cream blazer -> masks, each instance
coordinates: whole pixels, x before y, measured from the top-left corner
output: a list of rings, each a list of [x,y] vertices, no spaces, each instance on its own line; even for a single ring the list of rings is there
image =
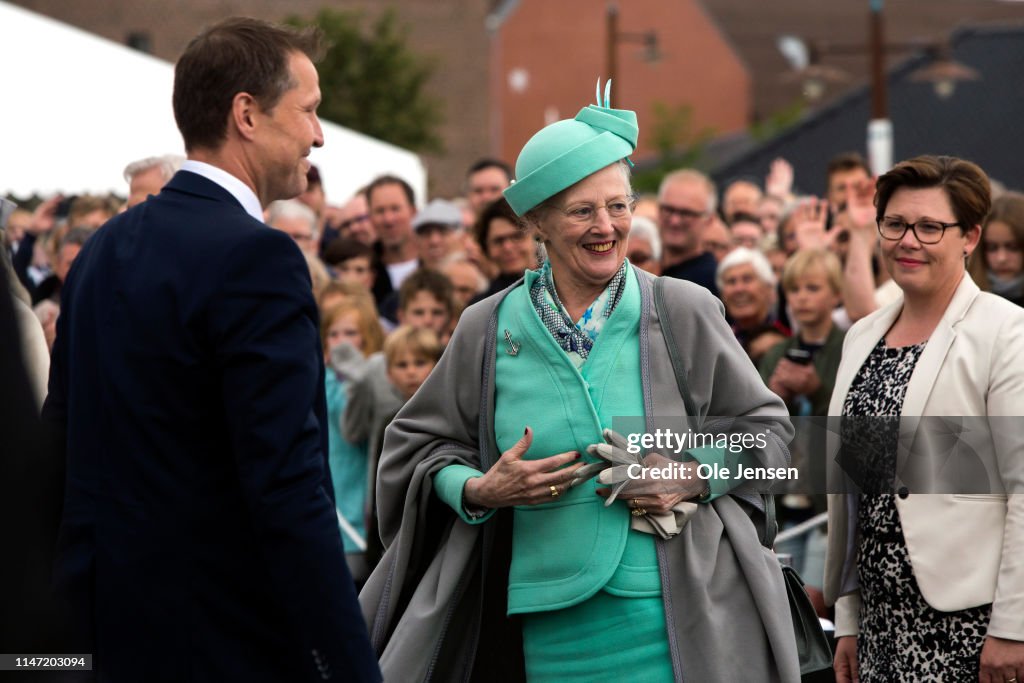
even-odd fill
[[[998,421],[999,427],[972,433],[978,451],[988,453],[993,490],[1024,494],[1024,358],[1024,309],[998,296],[982,292],[965,273],[943,317],[925,347],[909,381],[901,416],[1017,416],[1019,427],[1004,429],[1009,420]],[[895,498],[913,571],[925,601],[939,611],[954,611],[993,602],[988,635],[1024,641],[1024,495],[989,494],[921,494],[911,488]],[[829,494],[829,533],[824,586],[826,602],[836,604],[836,636],[856,635],[860,600],[856,566],[856,495]],[[847,333],[829,414],[839,416],[851,383],[871,351],[896,320],[903,306],[902,298],[856,323]],[[929,434],[915,433],[915,425],[903,423],[900,430],[898,457],[938,451],[938,445],[929,443]],[[830,456],[830,490],[835,490],[836,477],[841,477]]]

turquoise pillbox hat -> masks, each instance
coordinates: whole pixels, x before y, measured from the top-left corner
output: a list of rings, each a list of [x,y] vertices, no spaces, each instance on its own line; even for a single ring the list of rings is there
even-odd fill
[[[605,89],[604,107],[600,103],[600,82],[598,82],[598,106],[590,105],[580,110],[575,118],[558,121],[540,130],[525,144],[517,160],[515,170],[516,179],[503,193],[512,209],[520,216],[549,198],[599,170],[628,156],[635,150],[639,131],[635,112],[610,108],[610,80]]]

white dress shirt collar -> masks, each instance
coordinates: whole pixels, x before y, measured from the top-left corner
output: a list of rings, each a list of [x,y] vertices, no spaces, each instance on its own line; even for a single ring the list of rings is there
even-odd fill
[[[239,179],[222,169],[204,162],[188,159],[182,165],[181,170],[191,172],[201,176],[213,182],[227,191],[239,202],[246,212],[258,221],[263,222],[263,212],[260,202],[253,190]]]

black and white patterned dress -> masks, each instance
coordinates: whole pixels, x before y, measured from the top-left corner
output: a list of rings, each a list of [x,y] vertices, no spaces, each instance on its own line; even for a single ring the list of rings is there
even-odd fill
[[[980,653],[991,611],[991,604],[954,612],[939,612],[926,603],[915,580],[893,494],[863,493],[859,495],[857,564],[862,604],[859,616],[858,657],[859,675],[862,683],[902,681],[927,682],[974,682],[978,681]],[[843,407],[843,416],[860,417],[899,416],[910,377],[926,343],[898,348],[888,348],[882,338],[865,361],[851,385]],[[892,473],[890,463],[894,461],[898,423],[879,420],[871,432],[876,440],[883,439],[891,456],[872,470],[881,480]]]

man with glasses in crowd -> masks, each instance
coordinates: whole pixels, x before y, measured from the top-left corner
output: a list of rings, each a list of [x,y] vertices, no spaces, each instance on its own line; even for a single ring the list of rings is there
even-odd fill
[[[667,175],[659,188],[658,201],[658,219],[663,251],[662,264],[663,275],[691,281],[705,287],[717,296],[716,273],[717,263],[713,255],[705,250],[702,241],[704,232],[713,219],[716,206],[716,189],[712,181],[700,172],[690,169],[683,169]]]

